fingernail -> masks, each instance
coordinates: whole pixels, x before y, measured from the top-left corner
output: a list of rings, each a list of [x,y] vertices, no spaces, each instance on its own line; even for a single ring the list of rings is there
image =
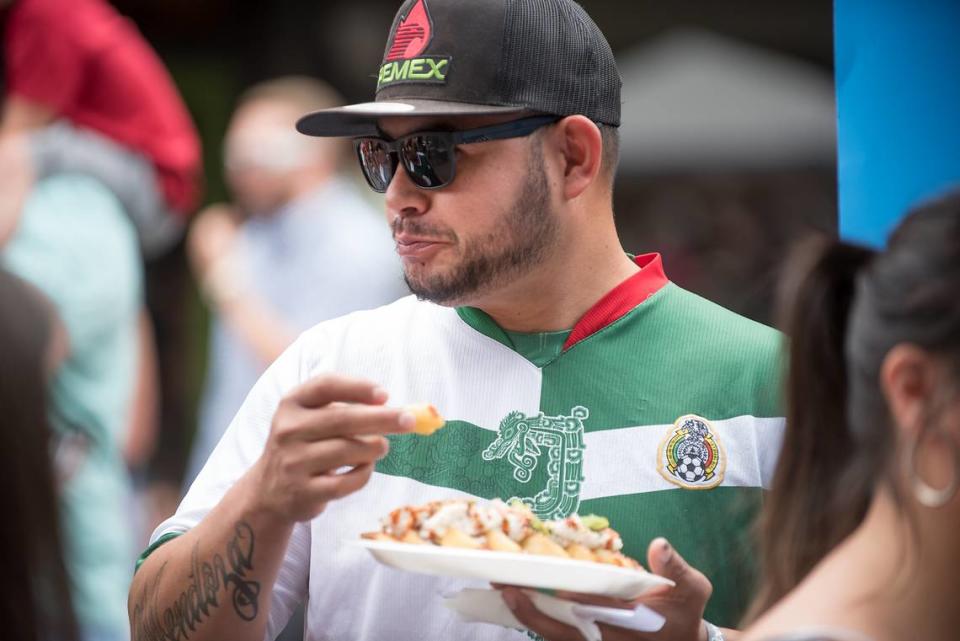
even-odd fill
[[[372,396],[374,401],[378,401],[383,402],[388,398],[388,392],[384,388],[380,387],[375,387],[372,392]]]
[[[412,429],[416,423],[416,416],[412,413],[408,411],[404,411],[399,415],[398,420],[398,424],[402,427],[406,429]]]
[[[671,545],[665,540],[664,540],[662,544],[662,548],[660,552],[660,557],[661,563],[666,564],[669,562],[673,554],[673,549]]]

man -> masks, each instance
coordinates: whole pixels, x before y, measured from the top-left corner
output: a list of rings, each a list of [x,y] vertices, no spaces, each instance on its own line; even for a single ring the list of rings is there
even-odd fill
[[[641,556],[649,541],[649,568],[676,581],[675,589],[648,600],[668,621],[655,638],[606,628],[608,638],[705,639],[718,631],[701,620],[714,582],[707,618],[733,625],[748,596],[741,545],[762,482],[769,477],[782,425],[776,400],[779,335],[671,285],[656,254],[631,258],[621,249],[614,226],[611,199],[620,116],[619,79],[609,45],[583,10],[571,0],[408,0],[394,21],[379,77],[376,102],[312,113],[297,124],[306,134],[357,136],[358,159],[371,187],[386,194],[387,212],[412,296],[381,309],[320,324],[302,336],[260,379],[175,516],[160,527],[131,588],[130,613],[136,639],[167,637],[259,639],[276,633],[293,604],[307,597],[307,639],[526,639],[524,632],[462,622],[442,605],[440,594],[470,583],[400,572],[379,566],[352,542],[393,507],[455,497],[521,497],[543,517],[590,511],[605,515],[623,534],[627,553]],[[551,638],[579,638],[573,630],[536,612],[523,594],[510,588],[503,593],[524,625]],[[409,434],[412,417],[395,407],[432,400],[451,421],[428,440]],[[525,416],[543,432],[540,452],[516,452],[505,427]],[[710,465],[676,460],[676,453],[701,448]],[[575,436],[565,449],[548,446],[565,430]],[[711,579],[686,564],[663,535]]]
[[[191,229],[188,245],[196,277],[214,313],[207,381],[202,404],[199,431],[194,443],[186,480],[192,482],[258,377],[294,340],[297,334],[318,322],[393,301],[403,294],[399,263],[392,250],[389,233],[378,212],[362,198],[354,184],[338,175],[344,150],[340,141],[312,139],[297,133],[290,124],[309,109],[342,104],[332,89],[318,80],[288,76],[265,82],[248,89],[239,101],[227,131],[224,148],[226,176],[235,200],[234,204],[214,204],[200,213]]]

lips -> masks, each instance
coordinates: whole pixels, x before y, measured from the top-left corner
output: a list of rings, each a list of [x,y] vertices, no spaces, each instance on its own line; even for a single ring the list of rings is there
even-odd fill
[[[449,242],[431,238],[427,238],[402,235],[395,237],[397,252],[401,258],[405,259],[416,260],[428,258],[449,244]]]

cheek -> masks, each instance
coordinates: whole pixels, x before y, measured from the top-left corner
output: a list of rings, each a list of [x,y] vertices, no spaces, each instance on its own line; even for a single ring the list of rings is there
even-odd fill
[[[279,181],[274,177],[258,172],[237,172],[228,178],[231,189],[238,199],[257,205],[274,202],[279,192]]]
[[[490,163],[473,163],[479,166],[475,169],[467,162],[462,175],[458,172],[457,178],[451,186],[437,193],[435,203],[438,207],[447,212],[452,224],[462,225],[466,229],[480,229],[493,227],[515,207],[525,178],[525,173]]]

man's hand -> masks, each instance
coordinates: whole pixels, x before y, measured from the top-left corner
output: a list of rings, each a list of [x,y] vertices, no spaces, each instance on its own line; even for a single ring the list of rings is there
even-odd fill
[[[638,604],[646,605],[667,618],[664,627],[656,633],[643,633],[600,624],[603,641],[706,641],[706,630],[703,624],[703,611],[712,592],[712,585],[702,573],[688,565],[664,538],[658,538],[651,542],[648,552],[648,562],[651,572],[672,579],[677,585],[652,591],[633,601],[626,601],[594,596],[569,593],[556,593],[557,597],[589,604],[610,607],[631,608]],[[504,601],[520,622],[549,641],[584,641],[578,630],[548,617],[537,610],[530,599],[518,588],[506,586],[503,590]]]
[[[297,388],[281,401],[275,414],[263,454],[251,470],[259,508],[289,523],[306,521],[320,514],[328,502],[347,496],[364,486],[372,474],[376,461],[386,455],[389,446],[384,434],[410,432],[416,419],[408,412],[383,406],[387,397],[386,392],[369,382],[338,376],[322,376],[311,380]]]

